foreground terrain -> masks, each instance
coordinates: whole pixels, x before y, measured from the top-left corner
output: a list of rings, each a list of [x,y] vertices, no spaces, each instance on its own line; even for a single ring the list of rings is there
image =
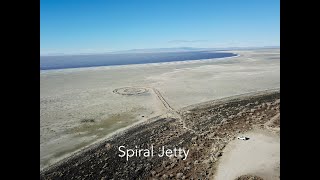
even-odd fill
[[[40,179],[214,179],[248,179],[252,177],[267,179],[280,179],[279,168],[279,160],[280,108],[280,90],[270,90],[244,94],[193,105],[177,110],[171,107],[163,97],[162,103],[165,108],[165,114],[147,120],[95,145],[87,148],[43,170],[40,175]],[[188,158],[180,157],[131,157],[128,161],[124,158],[119,157],[118,147],[124,145],[131,148],[137,147],[146,149],[152,145],[156,148],[163,146],[168,148],[183,147],[189,150]],[[235,137],[245,135],[249,137],[248,141],[239,140]],[[128,92],[143,92],[144,90],[135,89]],[[154,93],[160,96],[157,92],[155,88]],[[267,148],[255,149],[262,146]],[[258,163],[265,160],[265,164]],[[241,166],[241,162],[248,163]],[[116,91],[120,93],[129,91]]]
[[[279,48],[273,49],[240,50],[231,52],[239,55],[229,58],[147,64],[101,67],[40,71],[40,169],[44,169],[82,149],[89,147],[98,142],[103,142],[110,137],[126,129],[148,121],[163,118],[159,123],[169,121],[173,124],[181,123],[185,133],[194,133],[198,130],[190,124],[191,120],[185,116],[184,111],[178,112],[183,108],[196,104],[250,92],[255,92],[269,89],[280,88],[280,57]],[[183,117],[188,119],[182,122]]]

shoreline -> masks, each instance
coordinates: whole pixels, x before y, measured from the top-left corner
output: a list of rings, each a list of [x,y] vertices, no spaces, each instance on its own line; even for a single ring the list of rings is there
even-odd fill
[[[149,63],[133,64],[115,65],[97,66],[81,67],[73,68],[53,69],[40,70],[40,74],[54,73],[65,72],[71,72],[88,71],[105,70],[109,69],[126,68],[134,68],[150,66],[172,65],[176,65],[191,64],[199,63],[204,62],[204,63],[209,62],[220,60],[235,58],[239,57],[242,55],[229,51],[237,55],[233,56],[218,58],[202,59],[192,60],[185,60],[179,61],[163,62]]]

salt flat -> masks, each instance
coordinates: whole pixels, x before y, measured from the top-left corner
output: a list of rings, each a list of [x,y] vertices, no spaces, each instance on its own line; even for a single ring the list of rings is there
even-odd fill
[[[265,49],[261,50],[231,51],[240,55],[231,58],[197,61],[185,61],[165,63],[99,67],[40,71],[40,168],[45,167],[81,148],[109,135],[117,130],[165,113],[166,109],[152,88],[157,89],[172,108],[177,109],[194,104],[243,93],[280,87],[280,49]],[[142,87],[149,90],[145,93],[135,96],[117,94],[113,92],[115,89],[124,87]]]

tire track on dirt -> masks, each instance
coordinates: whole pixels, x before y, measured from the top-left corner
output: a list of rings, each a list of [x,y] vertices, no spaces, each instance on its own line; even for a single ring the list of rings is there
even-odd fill
[[[168,111],[167,115],[172,116],[170,117],[175,118],[179,120],[182,126],[182,128],[192,132],[196,134],[196,130],[195,132],[194,130],[187,127],[185,122],[179,113],[173,109],[163,96],[160,91],[153,87],[151,88],[157,96],[160,101],[161,101],[163,105]]]

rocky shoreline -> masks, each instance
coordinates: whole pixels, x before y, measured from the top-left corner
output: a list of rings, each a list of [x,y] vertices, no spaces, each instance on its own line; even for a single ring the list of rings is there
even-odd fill
[[[176,116],[164,116],[146,122],[138,126],[132,127],[119,135],[104,141],[85,150],[53,166],[41,171],[40,175],[40,179],[207,179],[212,178],[215,174],[217,166],[217,162],[223,154],[223,150],[227,143],[236,138],[238,134],[248,131],[254,128],[268,129],[276,133],[280,132],[280,90],[273,90],[255,93],[251,93],[208,102],[184,108],[178,111],[179,118]],[[183,161],[184,157],[160,157],[156,156],[150,157],[131,157],[129,161],[124,158],[119,157],[118,147],[124,145],[130,148],[148,148],[151,144],[156,148],[163,146],[167,148],[184,147],[190,151],[188,157]]]

